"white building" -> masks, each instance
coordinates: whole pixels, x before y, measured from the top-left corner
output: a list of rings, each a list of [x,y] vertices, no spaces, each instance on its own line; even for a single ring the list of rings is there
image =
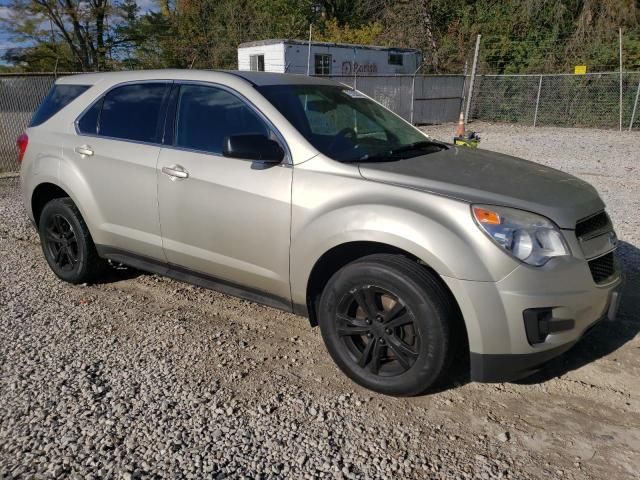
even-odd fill
[[[412,49],[325,42],[311,42],[309,55],[309,42],[302,40],[272,39],[243,43],[238,46],[238,69],[282,73],[306,74],[308,58],[309,60],[309,73],[313,75],[341,75],[348,76],[404,74],[413,74],[422,62],[422,55],[419,50]]]

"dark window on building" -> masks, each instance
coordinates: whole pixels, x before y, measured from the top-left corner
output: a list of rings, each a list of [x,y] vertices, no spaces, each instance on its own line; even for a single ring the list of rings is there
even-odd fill
[[[91,86],[83,85],[54,85],[33,116],[29,125],[31,127],[38,126],[46,121],[62,109],[87,90]]]
[[[265,71],[264,59],[264,55],[250,55],[250,70],[253,71]]]
[[[103,100],[105,98],[101,98],[101,99],[93,104],[84,114],[77,122],[78,132],[85,134],[96,135],[98,131],[98,122]]]
[[[396,53],[390,52],[388,56],[388,64],[393,65],[402,66],[403,64],[403,55],[400,53]]]
[[[162,83],[142,83],[122,86],[108,92],[105,97],[99,119],[98,135],[129,140],[157,143],[160,136],[159,127],[161,109],[165,95],[168,90],[168,84]]]
[[[316,54],[314,58],[315,58],[315,75],[331,75],[331,55],[327,54]]]
[[[256,134],[269,135],[269,129],[258,115],[240,99],[226,90],[212,87],[193,85],[183,85],[180,89],[178,101],[176,125],[176,146],[218,154],[222,153],[223,143],[227,136],[243,134]]]

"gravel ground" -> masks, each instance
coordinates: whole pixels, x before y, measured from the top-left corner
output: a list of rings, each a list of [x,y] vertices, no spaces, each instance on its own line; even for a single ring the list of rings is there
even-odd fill
[[[590,130],[535,129],[474,123],[483,138],[482,147],[514,154],[569,171],[595,184],[607,202],[621,241],[620,253],[628,275],[619,321],[598,326],[589,336],[534,377],[518,383],[492,384],[468,383],[463,359],[452,382],[440,391],[412,399],[386,398],[355,386],[334,367],[324,349],[317,329],[310,329],[306,319],[178,282],[126,269],[115,270],[100,285],[72,286],[59,282],[45,265],[36,235],[26,219],[15,180],[0,180],[0,478],[160,478],[477,478],[636,478],[640,469],[640,295],[640,223],[640,160],[636,150],[640,135]],[[435,137],[450,139],[453,126],[427,128]]]

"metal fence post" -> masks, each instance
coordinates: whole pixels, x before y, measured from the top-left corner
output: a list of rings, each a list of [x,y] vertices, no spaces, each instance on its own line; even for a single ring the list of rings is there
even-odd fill
[[[622,127],[623,105],[623,71],[622,48],[622,29],[620,26],[619,31],[619,68],[620,72],[619,83],[619,131],[622,132]]]
[[[473,62],[470,82],[469,91],[465,113],[464,122],[466,126],[469,116],[470,107],[473,95],[473,90],[475,78],[477,67],[477,63],[479,52],[481,37],[480,33],[477,36]]]
[[[640,95],[640,80],[639,80],[637,89],[633,108],[630,122],[628,131],[631,131],[635,118],[636,111],[639,97]]]
[[[353,81],[353,91],[357,90],[357,72],[356,53],[356,48],[354,48],[353,51],[353,62],[352,60],[354,78]]]
[[[538,88],[536,102],[534,116],[533,125],[534,129],[536,126],[538,113],[540,96],[543,77],[541,74],[540,76]]]
[[[309,35],[307,61],[307,76],[311,75],[310,74],[310,66],[311,50],[312,30],[312,23],[310,23],[309,30]]]
[[[467,76],[468,72],[468,62],[465,60],[464,68],[463,73],[463,80],[461,88],[460,101],[460,111],[463,111],[465,109],[466,93]]]
[[[410,115],[410,122],[413,126],[414,124],[414,120],[415,90],[415,86],[416,76],[418,72],[422,67],[425,64],[423,63],[422,62],[414,72],[412,78],[411,96]]]
[[[415,90],[415,72],[412,78],[411,94],[410,115],[410,122],[413,126],[414,124],[414,118]]]

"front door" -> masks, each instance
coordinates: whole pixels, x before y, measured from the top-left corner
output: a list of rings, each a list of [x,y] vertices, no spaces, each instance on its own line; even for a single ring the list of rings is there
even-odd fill
[[[290,302],[289,273],[290,221],[292,168],[284,164],[259,169],[255,162],[222,156],[223,141],[227,136],[239,134],[258,134],[273,135],[271,128],[244,100],[224,88],[197,84],[184,84],[175,95],[175,120],[169,131],[173,133],[172,145],[161,149],[157,170],[159,207],[163,246],[169,263],[260,295],[268,302],[285,306]]]

